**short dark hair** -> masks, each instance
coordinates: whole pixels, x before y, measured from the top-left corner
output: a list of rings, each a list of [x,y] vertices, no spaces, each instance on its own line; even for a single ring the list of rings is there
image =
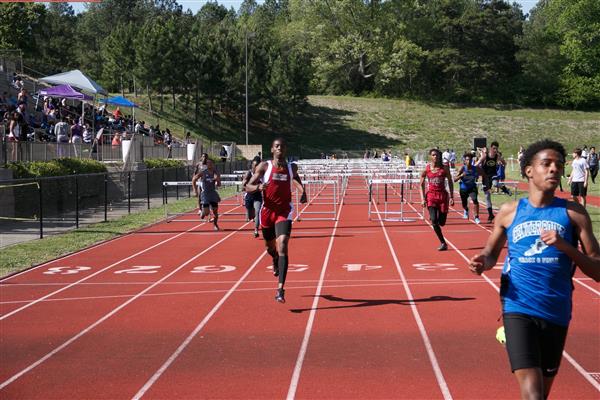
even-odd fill
[[[557,142],[547,139],[542,140],[532,144],[525,149],[521,163],[521,173],[522,177],[526,177],[525,171],[526,167],[531,165],[532,161],[536,154],[543,150],[551,149],[557,151],[562,157],[564,161],[566,158],[566,151],[563,145]]]
[[[577,156],[581,157],[582,153],[582,149],[578,148],[575,148],[573,152],[577,154]]]
[[[273,139],[272,144],[272,145],[276,142],[274,141],[278,141],[283,145],[287,146],[287,141],[282,137],[277,137]]]
[[[492,143],[491,141],[490,147],[495,146],[495,147],[499,147],[499,143],[497,141],[493,141]]]
[[[442,153],[439,149],[435,148],[433,148],[429,150],[428,154],[430,155],[434,152],[437,154],[436,165],[434,166],[438,168],[443,167]]]
[[[469,158],[473,158],[473,154],[470,152],[465,152],[463,155],[463,159],[469,157]]]

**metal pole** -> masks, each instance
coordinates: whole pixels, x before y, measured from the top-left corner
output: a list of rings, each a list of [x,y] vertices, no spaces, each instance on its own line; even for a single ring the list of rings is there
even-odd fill
[[[40,235],[40,239],[44,238],[43,237],[43,206],[42,185],[42,181],[38,179],[38,184],[39,204],[39,213],[40,223],[39,227]]]
[[[75,176],[75,188],[76,194],[75,198],[76,218],[76,228],[79,228],[79,193],[78,182],[78,178],[79,177]]]
[[[146,183],[147,201],[147,209],[150,209],[150,190],[149,175],[149,171],[150,170],[146,169]]]
[[[104,222],[107,222],[108,202],[108,174],[104,174]]]
[[[128,174],[128,184],[127,188],[128,192],[128,214],[132,213],[131,212],[131,171],[129,171]]]
[[[245,37],[245,105],[246,109],[245,118],[246,127],[245,134],[245,144],[248,145],[248,33],[246,30]]]

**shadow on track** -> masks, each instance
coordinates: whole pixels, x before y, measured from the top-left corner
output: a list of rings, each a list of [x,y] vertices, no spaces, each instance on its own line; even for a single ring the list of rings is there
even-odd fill
[[[415,303],[419,303],[439,301],[468,301],[476,299],[472,297],[465,297],[459,298],[447,296],[433,296],[426,298],[410,300],[382,299],[377,300],[361,299],[348,299],[330,295],[321,295],[320,297],[329,301],[338,302],[355,303],[350,305],[346,305],[323,307],[318,307],[314,310],[342,309],[346,308],[367,307],[389,305],[410,305]],[[290,309],[291,312],[300,313],[313,310],[313,308],[307,308],[303,309]]]

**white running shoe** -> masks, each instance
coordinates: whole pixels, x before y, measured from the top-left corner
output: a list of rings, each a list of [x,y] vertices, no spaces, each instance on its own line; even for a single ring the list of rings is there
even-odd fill
[[[463,219],[468,219],[468,212],[466,209],[463,213]]]
[[[474,221],[476,224],[480,224],[481,221],[480,221],[479,217],[475,217]]]

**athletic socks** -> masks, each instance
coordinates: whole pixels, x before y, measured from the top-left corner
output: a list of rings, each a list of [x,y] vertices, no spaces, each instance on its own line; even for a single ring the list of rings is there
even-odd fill
[[[285,282],[288,268],[288,257],[286,254],[285,256],[279,255],[278,263],[279,275],[279,282],[282,286]]]
[[[440,242],[440,243],[445,244],[445,239],[444,239],[440,225],[436,224],[433,224],[433,228]]]

